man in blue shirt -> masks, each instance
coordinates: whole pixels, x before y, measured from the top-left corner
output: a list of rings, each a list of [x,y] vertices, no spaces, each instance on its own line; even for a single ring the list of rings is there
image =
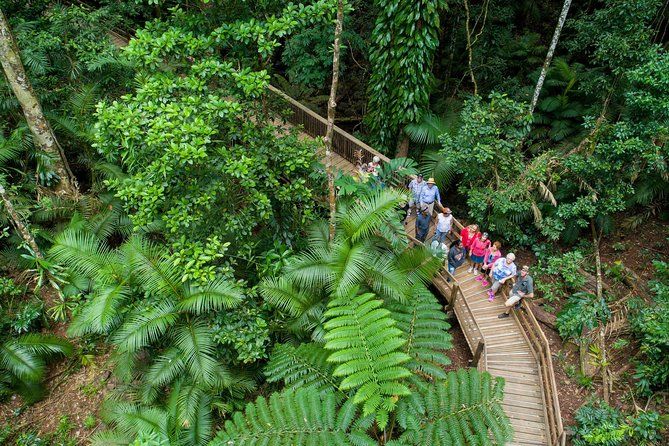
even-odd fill
[[[423,205],[427,206],[428,215],[431,217],[433,213],[434,207],[435,202],[439,204],[439,208],[443,208],[440,198],[439,190],[435,183],[434,178],[429,178],[426,184],[426,187],[422,188],[420,196],[420,204],[421,208]]]

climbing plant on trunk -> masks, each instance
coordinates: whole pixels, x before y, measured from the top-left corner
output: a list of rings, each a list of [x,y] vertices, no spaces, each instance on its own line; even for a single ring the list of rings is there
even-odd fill
[[[69,196],[76,196],[78,192],[75,179],[70,170],[63,151],[59,144],[53,131],[42,110],[41,105],[24,70],[19,51],[3,12],[0,9],[0,61],[9,84],[21,107],[28,125],[33,135],[33,141],[38,148],[45,153],[53,164],[53,170],[59,179],[54,185],[57,193]]]
[[[444,0],[397,1],[385,0],[376,0],[379,13],[372,35],[369,59],[372,72],[368,86],[369,100],[368,106],[367,125],[376,146],[387,153],[392,152],[395,144],[399,141],[398,156],[406,156],[408,149],[407,138],[401,134],[404,125],[416,122],[428,105],[430,89],[432,84],[432,61],[439,42],[440,12],[447,5]]]
[[[336,103],[336,98],[339,74],[340,54],[340,40],[343,26],[344,12],[344,0],[337,0],[337,14],[335,26],[333,50],[333,68],[330,95],[328,103],[327,116],[327,127],[325,139],[326,159],[326,165],[330,216],[329,219],[329,236],[330,240],[334,239],[335,233],[336,211],[335,191],[333,165],[333,156],[332,152]]]

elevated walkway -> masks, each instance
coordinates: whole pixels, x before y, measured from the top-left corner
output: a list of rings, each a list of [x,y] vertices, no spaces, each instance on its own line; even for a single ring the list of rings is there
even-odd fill
[[[473,366],[505,379],[505,393],[503,405],[514,429],[514,438],[511,444],[521,446],[531,445],[564,446],[565,441],[549,344],[543,332],[531,311],[514,311],[512,318],[498,319],[498,315],[505,311],[504,302],[508,293],[506,289],[501,290],[493,303],[488,301],[487,289],[475,280],[476,276],[467,272],[468,265],[464,264],[452,277],[444,267],[433,280],[433,285],[448,303],[445,309],[454,311],[474,357]],[[336,126],[333,141],[334,167],[348,173],[356,172],[356,164],[370,162],[375,155],[386,161],[390,159]],[[313,137],[324,137],[327,123],[325,119],[270,85],[270,89],[292,112],[289,118],[291,123],[302,127],[303,131]],[[406,226],[408,236],[413,243],[420,244],[415,238],[415,216],[411,216]],[[449,242],[454,241],[463,226],[455,219],[454,233],[449,236]],[[434,231],[433,221],[426,240],[429,244]]]

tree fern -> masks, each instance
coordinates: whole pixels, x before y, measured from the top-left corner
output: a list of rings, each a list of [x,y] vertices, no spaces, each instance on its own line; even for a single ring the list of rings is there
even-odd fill
[[[386,305],[392,312],[392,317],[397,320],[397,328],[403,331],[407,341],[403,349],[412,359],[405,365],[416,375],[432,380],[445,378],[446,374],[443,368],[452,362],[443,351],[452,348],[452,338],[448,331],[450,327],[440,304],[432,294],[421,284],[413,287],[413,298],[404,303],[389,301]]]
[[[445,380],[424,386],[409,398],[402,401],[398,411],[398,423],[406,430],[397,444],[428,445],[436,446],[445,445],[459,446],[476,445],[503,445],[512,439],[513,433],[508,419],[502,408],[503,392],[503,381],[500,377],[495,380],[486,372],[481,373],[474,369],[461,369],[456,372],[449,372]]]
[[[232,420],[226,421],[224,428],[209,445],[214,446],[242,445],[249,446],[273,444],[280,445],[303,446],[310,445],[355,446],[376,445],[377,443],[364,432],[355,429],[356,406],[350,400],[337,409],[336,398],[332,393],[321,394],[314,387],[300,390],[272,394],[268,400],[260,396],[255,403],[249,403],[243,413],[238,412],[233,415]]]
[[[382,429],[388,421],[388,415],[394,408],[399,396],[411,394],[409,390],[402,380],[410,375],[410,371],[401,365],[412,358],[401,350],[406,342],[402,337],[402,331],[396,327],[396,321],[390,317],[390,312],[382,307],[383,302],[370,293],[357,296],[349,295],[332,301],[325,315],[328,319],[325,325],[325,349],[334,351],[328,358],[328,362],[339,364],[332,374],[336,377],[344,377],[339,387],[343,390],[356,390],[352,400],[356,404],[363,403],[363,415],[376,414],[377,421]]]
[[[334,365],[326,361],[330,353],[314,342],[295,347],[289,344],[277,344],[272,352],[270,359],[265,368],[265,374],[269,382],[283,381],[287,389],[298,389],[312,386],[322,392],[338,390],[338,382],[332,375]]]

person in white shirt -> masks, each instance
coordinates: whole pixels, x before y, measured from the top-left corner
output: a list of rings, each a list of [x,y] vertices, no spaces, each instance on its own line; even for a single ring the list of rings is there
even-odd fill
[[[434,236],[432,240],[434,244],[434,240],[439,243],[443,243],[446,239],[451,230],[452,226],[453,217],[451,211],[448,207],[445,207],[442,213],[437,214],[437,223]]]

